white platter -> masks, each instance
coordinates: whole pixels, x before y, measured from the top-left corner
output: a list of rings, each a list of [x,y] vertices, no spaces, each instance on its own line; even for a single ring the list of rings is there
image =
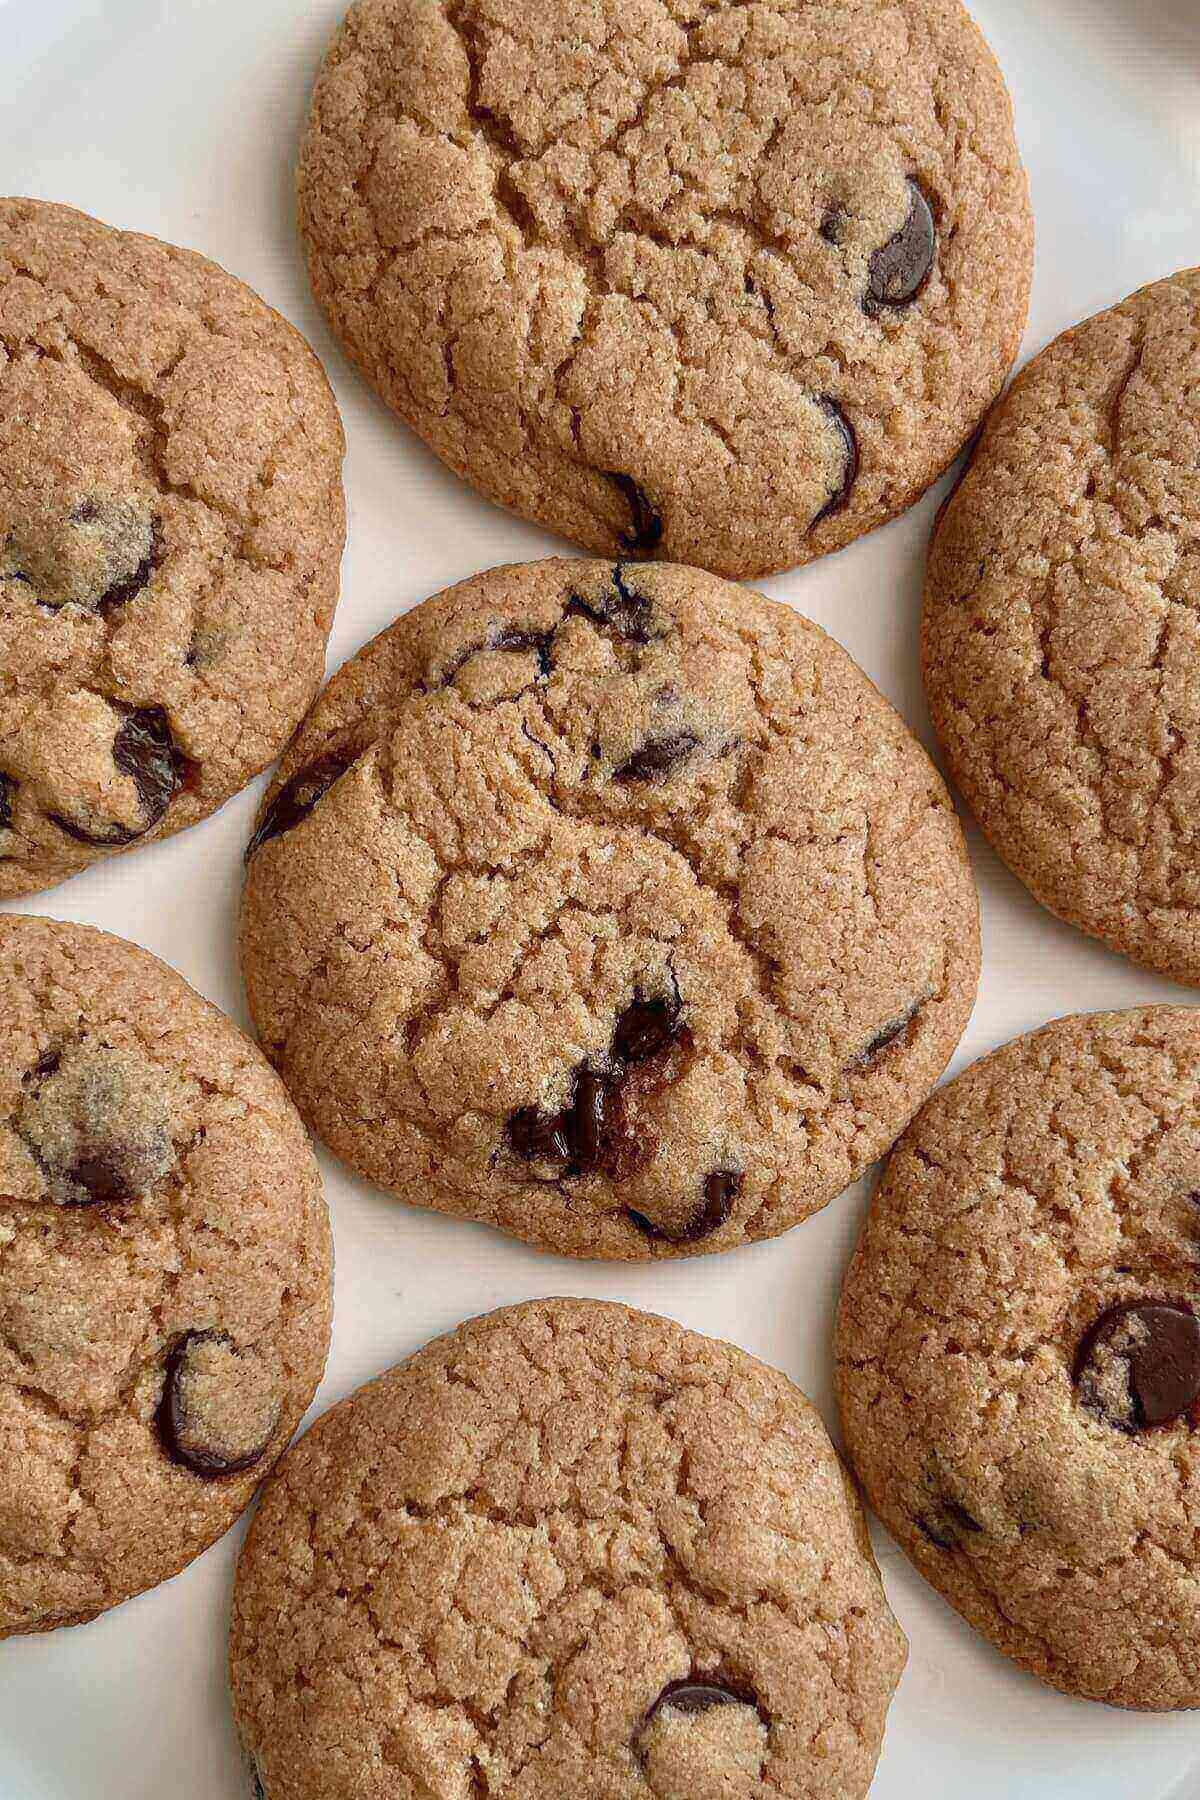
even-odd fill
[[[562,545],[477,500],[395,423],[335,350],[309,296],[292,226],[291,168],[307,87],[342,0],[0,0],[0,190],[51,198],[203,251],[248,281],[308,333],[329,368],[347,423],[350,540],[329,666],[334,667],[398,613],[445,585],[489,564],[561,552]],[[1009,77],[1038,220],[1038,263],[1026,356],[1065,326],[1151,280],[1200,261],[1200,0],[976,0],[975,10]],[[515,1300],[561,1292],[625,1299],[736,1342],[792,1374],[833,1423],[828,1346],[835,1293],[865,1202],[864,1183],[784,1239],[720,1257],[632,1268],[549,1258],[485,1230],[406,1210],[324,1161],[338,1250],[334,1353],[315,1411],[463,1317]],[[0,1800],[248,1800],[249,1786],[227,1714],[223,1665],[226,1616],[238,1531],[176,1580],[84,1628],[0,1644]],[[913,1648],[893,1712],[872,1800],[1199,1800],[1200,1716],[1138,1716],[1058,1697],[1011,1669],[944,1606],[879,1534],[887,1589]],[[94,923],[146,945],[244,1023],[232,945],[242,852],[258,787],[198,829],[95,870],[33,902],[45,914]],[[984,902],[985,962],[980,1000],[955,1068],[1014,1034],[1068,1011],[1195,996],[1129,966],[1040,911],[972,832],[971,845]],[[835,634],[928,741],[916,656],[922,559],[937,495],[900,521],[825,563],[763,585]]]

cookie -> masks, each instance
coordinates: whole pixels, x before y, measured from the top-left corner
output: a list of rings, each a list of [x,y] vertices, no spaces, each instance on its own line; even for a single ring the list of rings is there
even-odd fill
[[[978,972],[977,902],[958,823],[938,774],[897,715],[838,646],[792,610],[688,568],[557,560],[490,570],[418,606],[347,663],[321,696],[275,774],[250,847],[240,935],[249,1002],[261,1041],[310,1124],[352,1168],[409,1201],[488,1222],[560,1253],[634,1259],[714,1251],[780,1232],[831,1200],[892,1142],[943,1070],[970,1013]]]
[[[987,1056],[928,1102],[894,1152],[845,1282],[837,1330],[838,1385],[848,1451],[873,1506],[921,1572],[961,1614],[1007,1655],[1060,1690],[1117,1705],[1152,1710],[1200,1706],[1200,1012],[1166,1006],[1062,1019]]]
[[[1200,543],[1200,269],[1158,283],[1063,335],[1029,365],[991,418],[965,478],[939,521],[930,556],[923,637],[925,677],[930,706],[950,769],[998,853],[1045,906],[1137,961],[1186,983],[1200,984]]]
[[[318,687],[336,599],[345,520],[341,481],[343,438],[337,409],[320,365],[299,335],[248,289],[204,258],[145,237],[118,232],[67,208],[25,199],[0,202],[0,897],[43,889],[125,846],[170,835],[211,813],[278,755]]]
[[[268,1800],[390,1800],[399,1793],[530,1800],[767,1800],[768,1796],[859,1798],[867,1793],[907,1646],[886,1604],[857,1497],[813,1408],[784,1376],[733,1347],[617,1304],[555,1299],[505,1309],[463,1325],[333,1408],[290,1452],[265,1490],[237,1569],[230,1657],[235,1717]]]
[[[335,38],[317,82],[299,169],[300,218],[314,290],[343,346],[387,401],[451,468],[493,500],[602,555],[655,555],[740,577],[796,565],[838,548],[910,506],[964,445],[1002,384],[1023,332],[1031,273],[1032,225],[1007,92],[992,56],[958,0],[910,0],[833,9],[801,0],[746,5],[730,0],[540,0],[359,0]]]
[[[155,958],[121,940],[81,926],[10,915],[0,917],[0,1573],[0,1637],[82,1622],[177,1573],[233,1524],[294,1431],[320,1379],[330,1338],[331,1262],[328,1223],[317,1168],[301,1124],[273,1073],[230,1022]]]

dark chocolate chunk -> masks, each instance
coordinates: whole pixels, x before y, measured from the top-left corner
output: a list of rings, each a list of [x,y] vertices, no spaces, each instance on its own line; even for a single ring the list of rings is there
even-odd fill
[[[632,1208],[627,1209],[628,1218],[643,1234],[655,1240],[677,1244],[696,1242],[711,1234],[728,1220],[735,1200],[743,1185],[743,1174],[733,1171],[714,1171],[705,1178],[702,1204],[691,1220],[679,1231],[671,1231],[657,1224],[646,1215]]]
[[[572,1143],[572,1170],[579,1173],[593,1172],[602,1163],[606,1129],[611,1115],[616,1084],[606,1077],[595,1074],[585,1069],[577,1076],[574,1097],[570,1115]]]
[[[554,631],[523,630],[519,628],[507,628],[491,641],[489,648],[500,651],[517,653],[533,651],[537,653],[540,676],[548,677],[552,669],[552,651]]]
[[[627,1062],[641,1061],[659,1053],[672,1041],[676,1033],[679,1014],[678,1004],[661,999],[644,1000],[638,999],[630,1003],[619,1016],[614,1027],[612,1050],[615,1057]]]
[[[8,830],[12,828],[13,816],[13,800],[17,784],[12,777],[0,773],[0,830]]]
[[[865,1065],[875,1060],[886,1050],[903,1036],[916,1016],[923,1002],[917,1002],[896,1019],[884,1026],[867,1044],[858,1059],[860,1066]]]
[[[87,1199],[79,1199],[75,1204],[114,1204],[135,1198],[135,1188],[138,1184],[131,1178],[131,1171],[114,1148],[99,1146],[80,1155],[63,1174],[67,1182],[84,1190]]]
[[[99,831],[90,830],[59,814],[50,815],[54,824],[72,838],[87,844],[117,846],[128,844],[145,835],[163,818],[182,778],[182,761],[172,739],[166,712],[160,707],[148,707],[130,711],[122,718],[113,742],[113,760],[119,770],[133,779],[145,822],[135,829],[114,825]]]
[[[527,1161],[569,1161],[571,1153],[571,1139],[568,1113],[551,1116],[541,1113],[536,1107],[523,1107],[513,1113],[507,1123],[507,1133],[510,1145],[517,1155]]]
[[[646,744],[615,770],[613,776],[614,781],[625,783],[653,780],[670,772],[689,757],[698,746],[699,740],[694,733],[685,730]]]
[[[909,178],[910,211],[904,225],[891,239],[871,256],[868,268],[868,283],[862,306],[870,314],[885,307],[898,308],[908,305],[917,298],[932,272],[936,250],[936,231],[932,211],[923,190],[914,179]]]
[[[206,1480],[242,1472],[260,1460],[268,1448],[278,1420],[279,1407],[261,1364],[241,1354],[231,1338],[220,1330],[189,1331],[176,1342],[167,1359],[164,1386],[157,1417],[160,1438],[170,1458]],[[251,1443],[245,1439],[252,1424]]]
[[[828,396],[822,396],[820,404],[831,420],[842,440],[843,458],[842,476],[839,483],[811,522],[815,525],[838,511],[846,504],[858,474],[859,466],[859,453],[857,437],[853,427],[838,402]]]
[[[617,563],[613,570],[613,592],[599,600],[591,600],[572,593],[567,603],[564,616],[583,616],[598,625],[610,627],[627,641],[644,645],[650,641],[649,619],[651,603],[648,597],[629,587],[621,565]]]
[[[248,844],[245,854],[246,862],[268,841],[291,830],[305,819],[324,795],[350,766],[355,759],[351,753],[336,753],[324,757],[300,770],[278,791],[265,810]]]
[[[95,604],[96,611],[103,615],[113,611],[131,601],[149,584],[157,563],[157,555],[153,551],[143,559],[132,573],[115,581],[101,596]]]
[[[1160,1301],[1138,1301],[1115,1306],[1102,1313],[1082,1337],[1075,1359],[1074,1378],[1082,1403],[1109,1424],[1127,1432],[1164,1425],[1190,1414],[1192,1423],[1200,1423],[1200,1320],[1189,1305]]]
[[[628,475],[613,471],[605,471],[609,478],[618,486],[628,503],[632,519],[632,531],[620,534],[620,541],[623,547],[631,551],[652,552],[662,539],[664,526],[661,516],[655,511],[643,489]]]
[[[639,1729],[639,1737],[664,1709],[687,1715],[703,1714],[716,1707],[742,1704],[755,1710],[763,1724],[770,1727],[770,1716],[755,1694],[747,1688],[722,1681],[692,1677],[668,1683],[646,1713]]]

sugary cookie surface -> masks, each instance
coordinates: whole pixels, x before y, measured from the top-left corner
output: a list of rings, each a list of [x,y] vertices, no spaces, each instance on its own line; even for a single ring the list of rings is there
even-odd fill
[[[999,853],[1045,905],[1108,944],[1183,982],[1200,982],[1200,273],[1191,270],[1154,285],[1060,337],[1025,370],[998,408],[937,531],[929,563],[924,630],[925,680],[932,712],[952,773]]]
[[[795,613],[695,570],[559,560],[489,571],[419,606],[343,666],[304,724],[270,788],[248,856],[241,951],[259,1037],[313,1128],[351,1165],[407,1200],[484,1220],[564,1253],[634,1258],[722,1249],[785,1229],[841,1192],[895,1137],[942,1070],[971,1010],[978,968],[977,903],[958,824],[938,775],[898,717],[839,647]]]
[[[391,1800],[398,1794],[538,1800],[861,1800],[876,1765],[887,1707],[904,1663],[905,1641],[885,1602],[857,1500],[816,1413],[787,1379],[738,1350],[620,1306],[553,1299],[496,1313],[442,1338],[326,1415],[289,1455],[266,1490],[238,1569],[231,1647],[235,1715],[268,1800]]]
[[[1200,1016],[1193,1009],[1153,1008],[1064,1019],[985,1058],[928,1102],[894,1152],[844,1287],[837,1339],[839,1389],[848,1450],[872,1504],[924,1575],[977,1627],[1013,1658],[1064,1691],[1139,1709],[1200,1706],[1200,1273]]]
[[[992,57],[958,0],[765,0],[538,0],[361,0],[335,38],[316,86],[300,167],[301,222],[315,291],[340,338],[386,399],[457,472],[492,498],[602,554],[648,553],[742,577],[800,563],[838,547],[908,506],[960,450],[1001,385],[1024,328],[1033,234],[1007,93]]]
[[[343,443],[336,407],[320,367],[298,334],[239,282],[199,256],[38,201],[0,200],[0,895],[17,895],[50,885],[114,850],[178,830],[211,812],[278,754],[317,688],[336,597],[345,519],[340,474]]]
[[[271,1072],[233,1026],[155,959],[114,938],[76,926],[6,915],[0,922],[0,1571],[0,1636],[80,1621],[175,1573],[233,1523],[295,1428],[319,1380],[330,1332],[330,1250],[319,1177],[299,1121]]]

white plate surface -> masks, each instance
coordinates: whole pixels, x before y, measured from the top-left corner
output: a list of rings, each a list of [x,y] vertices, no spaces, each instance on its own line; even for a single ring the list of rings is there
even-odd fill
[[[205,252],[250,283],[308,334],[327,364],[347,423],[350,538],[329,665],[333,668],[392,618],[439,588],[490,564],[561,552],[559,543],[491,508],[449,475],[378,403],[334,347],[308,293],[291,219],[292,162],[308,84],[342,5],[320,0],[0,0],[0,190],[52,198]],[[1200,0],[976,0],[975,10],[1009,77],[1038,220],[1038,262],[1026,356],[1063,328],[1149,281],[1200,261]],[[643,1268],[549,1258],[487,1230],[402,1208],[323,1159],[338,1248],[334,1352],[314,1413],[463,1317],[509,1302],[563,1292],[626,1300],[730,1339],[789,1372],[835,1425],[828,1344],[837,1287],[865,1205],[865,1183],[785,1238],[726,1255]],[[222,1659],[237,1530],[177,1579],[84,1628],[0,1644],[0,1800],[246,1800],[249,1789],[228,1716]],[[885,1582],[913,1650],[890,1720],[874,1800],[1200,1800],[1200,1716],[1137,1716],[1056,1696],[1011,1668],[946,1608],[880,1533]],[[46,914],[100,925],[149,947],[239,1020],[246,1018],[232,951],[241,859],[259,784],[200,828],[96,869],[33,903]],[[984,902],[984,971],[979,1003],[954,1068],[1015,1034],[1065,1012],[1195,996],[1127,965],[1042,912],[972,832],[971,848]],[[826,562],[762,585],[832,631],[928,741],[916,656],[922,561],[937,494],[901,520]]]

